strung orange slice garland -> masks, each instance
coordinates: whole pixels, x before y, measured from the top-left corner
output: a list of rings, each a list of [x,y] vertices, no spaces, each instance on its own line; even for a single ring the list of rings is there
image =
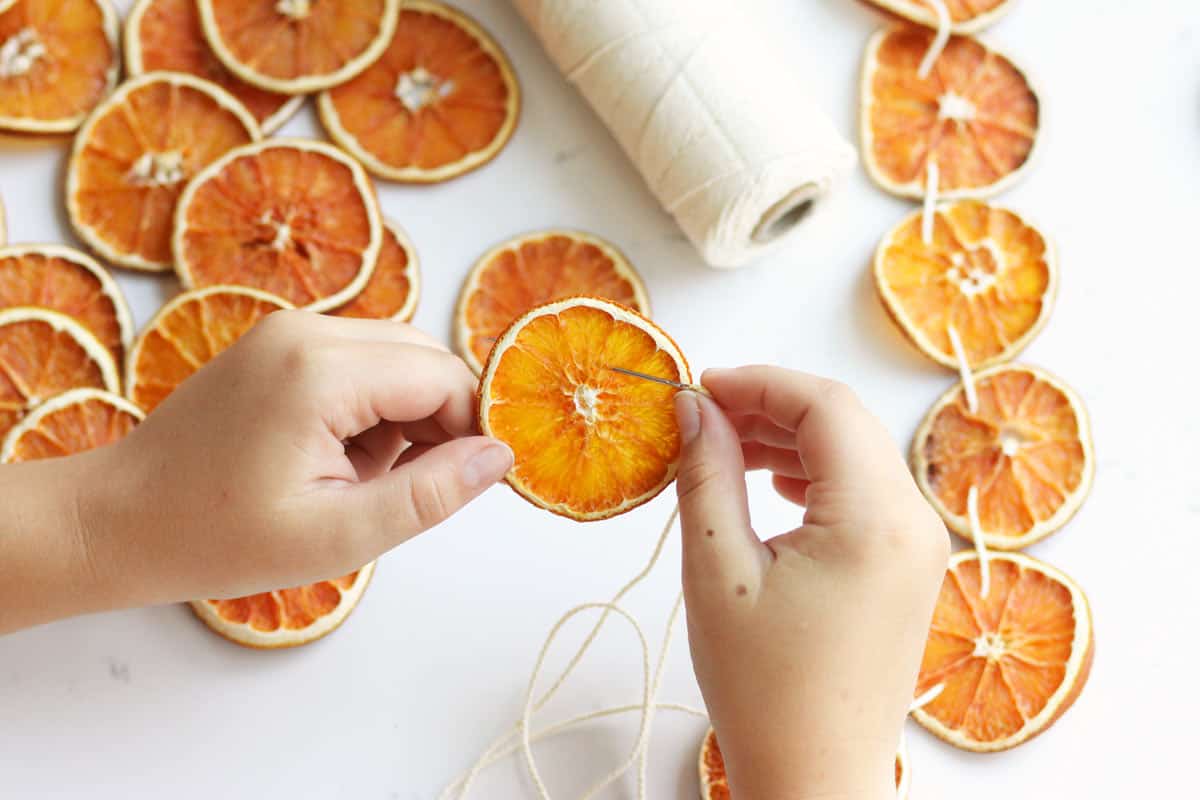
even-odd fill
[[[362,291],[349,302],[327,313],[335,316],[386,319],[406,322],[413,319],[420,293],[420,271],[416,251],[406,234],[398,224],[385,220],[383,243],[373,273]]]
[[[44,402],[11,429],[0,445],[0,463],[14,463],[73,455],[119,441],[143,419],[142,412],[122,397],[99,389],[83,388],[66,391]]]
[[[991,25],[1007,12],[1012,4],[1013,0],[939,0],[944,4],[950,20],[950,30],[954,33],[965,34],[976,33]],[[937,0],[868,0],[875,5],[892,12],[913,22],[930,27],[938,27]]]
[[[359,76],[320,95],[318,102],[322,122],[332,138],[381,178],[405,182],[427,183],[443,181],[480,167],[495,157],[510,139],[519,117],[520,95],[517,79],[502,49],[474,20],[452,7],[429,0],[406,0],[395,34],[380,58]]]

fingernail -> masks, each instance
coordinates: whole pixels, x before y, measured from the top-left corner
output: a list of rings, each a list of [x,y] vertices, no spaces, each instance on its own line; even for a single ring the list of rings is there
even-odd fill
[[[489,486],[501,480],[513,465],[514,456],[510,448],[502,442],[494,441],[467,461],[463,467],[462,477],[467,486],[473,489]]]
[[[688,444],[700,433],[701,415],[699,404],[699,399],[695,392],[688,390],[678,392],[675,398],[675,409],[678,426],[683,444]]]

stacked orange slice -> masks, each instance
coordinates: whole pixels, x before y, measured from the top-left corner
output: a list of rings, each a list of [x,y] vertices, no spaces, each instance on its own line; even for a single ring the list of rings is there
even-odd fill
[[[416,251],[404,230],[396,223],[385,220],[383,242],[375,267],[370,278],[361,292],[346,304],[327,312],[333,316],[385,319],[407,322],[413,317],[420,294],[420,271]]]
[[[0,463],[14,463],[73,455],[119,441],[143,419],[142,412],[119,395],[93,388],[80,388],[59,394],[42,403],[11,429],[0,444]]]
[[[949,16],[950,30],[955,33],[964,34],[976,33],[991,25],[1007,12],[1014,0],[940,0]],[[940,25],[935,8],[935,3],[939,0],[869,0],[874,4],[918,24],[936,28]]]

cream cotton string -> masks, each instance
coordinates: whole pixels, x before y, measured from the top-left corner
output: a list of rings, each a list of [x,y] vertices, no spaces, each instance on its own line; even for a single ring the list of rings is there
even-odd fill
[[[924,79],[928,77],[934,64],[944,49],[950,38],[951,18],[948,10],[943,0],[930,0],[937,19],[937,26],[935,35],[918,68],[918,77]]]
[[[990,573],[988,553],[985,540],[985,534],[980,521],[978,506],[978,486],[972,485],[968,491],[967,504],[967,514],[969,527],[980,564],[980,593],[983,598],[988,597],[990,586]],[[973,413],[978,412],[978,397],[974,379],[960,336],[953,324],[949,324],[947,330],[959,367],[961,381],[963,385],[969,411]]]

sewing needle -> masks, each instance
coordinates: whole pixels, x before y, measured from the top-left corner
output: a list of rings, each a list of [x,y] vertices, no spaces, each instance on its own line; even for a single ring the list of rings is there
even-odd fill
[[[686,384],[658,376],[648,374],[620,367],[608,366],[609,370],[629,376],[662,384],[673,387],[680,390],[694,391],[705,395],[711,397],[710,392],[704,387],[698,384]]]

